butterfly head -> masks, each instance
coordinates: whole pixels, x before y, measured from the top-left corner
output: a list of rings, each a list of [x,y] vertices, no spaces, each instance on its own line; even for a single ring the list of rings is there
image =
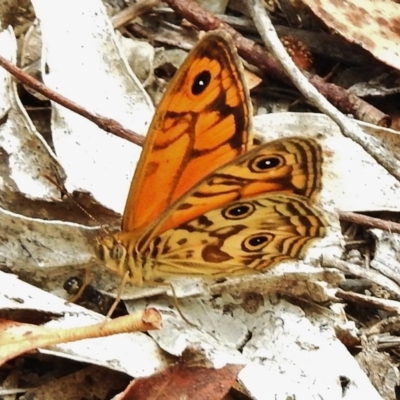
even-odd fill
[[[95,248],[96,255],[99,260],[103,263],[110,269],[119,275],[123,275],[124,274],[126,254],[126,249],[114,235],[101,238],[99,238]]]
[[[107,236],[99,239],[95,249],[97,257],[106,267],[120,277],[124,277],[128,271],[129,281],[135,284],[142,284],[143,280],[141,272],[141,268],[135,267],[136,264],[132,256],[133,252],[129,241],[120,233]]]

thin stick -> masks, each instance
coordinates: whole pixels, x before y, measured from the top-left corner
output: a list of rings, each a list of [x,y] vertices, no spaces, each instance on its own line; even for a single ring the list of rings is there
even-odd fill
[[[92,325],[61,329],[42,327],[29,324],[20,324],[13,321],[5,320],[1,320],[2,329],[2,342],[3,346],[0,346],[0,363],[4,363],[12,358],[31,350],[38,348],[43,348],[63,343],[71,342],[84,339],[103,337],[121,333],[139,332],[160,329],[162,325],[161,315],[156,309],[150,308],[143,311],[111,320]]]
[[[360,305],[375,307],[381,310],[390,312],[394,312],[400,315],[400,302],[394,300],[378,298],[377,297],[365,295],[357,293],[344,291],[339,288],[336,293],[337,297],[350,302]]]
[[[161,0],[143,0],[136,3],[130,5],[117,14],[112,17],[111,19],[114,29],[118,29],[122,27],[134,19],[143,14],[149,12],[153,8],[160,4]]]
[[[30,87],[49,99],[80,115],[96,124],[100,128],[115,135],[140,146],[142,146],[145,138],[131,130],[124,128],[120,123],[113,119],[104,117],[98,114],[89,111],[69,99],[54,91],[17,67],[0,55],[0,66],[7,70],[11,74],[23,83]]]
[[[381,219],[365,215],[352,212],[347,212],[339,211],[339,218],[342,220],[358,224],[372,228],[375,228],[390,232],[391,233],[400,233],[400,224],[395,222],[390,221],[386,221]]]

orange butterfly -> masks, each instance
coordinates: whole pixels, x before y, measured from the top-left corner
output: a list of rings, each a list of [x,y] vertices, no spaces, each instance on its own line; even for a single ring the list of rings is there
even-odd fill
[[[263,271],[280,261],[297,258],[312,241],[325,235],[327,224],[323,214],[313,203],[320,190],[322,157],[320,147],[314,140],[301,138],[284,139],[253,147],[251,135],[251,105],[248,91],[244,83],[242,68],[230,37],[222,32],[213,32],[206,35],[192,51],[172,81],[156,111],[132,182],[123,217],[121,232],[99,240],[98,255],[111,270],[137,284],[158,281],[175,275],[224,277]]]

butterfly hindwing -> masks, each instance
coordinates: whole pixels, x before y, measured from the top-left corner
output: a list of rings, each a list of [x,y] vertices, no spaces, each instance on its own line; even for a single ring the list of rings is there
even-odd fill
[[[224,207],[213,210],[191,221],[169,230],[153,240],[147,249],[152,252],[146,256],[154,258],[153,270],[150,274],[154,273],[160,278],[179,274],[216,277],[233,276],[264,271],[278,262],[299,258],[307,247],[317,238],[322,238],[327,232],[327,222],[322,212],[303,196],[283,194],[266,194],[232,203]]]
[[[316,198],[321,188],[322,162],[322,152],[318,143],[311,139],[295,137],[277,140],[260,145],[245,153],[213,172],[196,185],[170,208],[174,211],[169,213],[159,226],[155,228],[158,234],[186,222],[215,208],[221,207],[231,202],[265,193],[275,192],[299,194],[312,200]]]

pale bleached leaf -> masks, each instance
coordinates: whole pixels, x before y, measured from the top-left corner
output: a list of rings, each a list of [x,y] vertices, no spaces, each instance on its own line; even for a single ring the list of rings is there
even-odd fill
[[[262,135],[262,139],[266,141],[284,137],[298,136],[314,138],[321,144],[323,151],[323,174],[322,181],[321,202],[331,202],[337,210],[348,211],[399,211],[400,183],[370,155],[357,144],[350,139],[343,136],[338,126],[328,117],[322,114],[302,113],[277,113],[257,116],[253,119],[256,130]],[[400,137],[397,131],[374,126],[370,124],[360,123],[361,127],[387,144],[391,138],[391,149],[399,148]]]
[[[0,184],[3,202],[11,201],[12,193],[18,192],[32,199],[56,200],[60,198],[59,191],[46,177],[50,177],[54,180],[62,181],[64,177],[64,172],[50,148],[37,131],[20,101],[16,89],[15,81],[5,69],[0,68],[0,117],[2,121],[0,128],[0,145],[2,156],[1,180]],[[14,64],[16,60],[17,44],[12,28],[7,28],[0,33],[0,47],[2,56]]]
[[[43,77],[45,84],[89,110],[116,120],[124,126],[140,134],[145,134],[153,113],[153,107],[149,98],[137,79],[132,73],[121,51],[110,21],[100,0],[72,1],[64,0],[50,2],[43,0],[33,0],[32,3],[42,31],[43,49]],[[52,130],[55,148],[67,175],[66,187],[70,191],[77,189],[88,191],[102,204],[118,212],[122,212],[135,165],[140,153],[140,148],[124,140],[102,131],[92,123],[58,105],[53,103]]]

